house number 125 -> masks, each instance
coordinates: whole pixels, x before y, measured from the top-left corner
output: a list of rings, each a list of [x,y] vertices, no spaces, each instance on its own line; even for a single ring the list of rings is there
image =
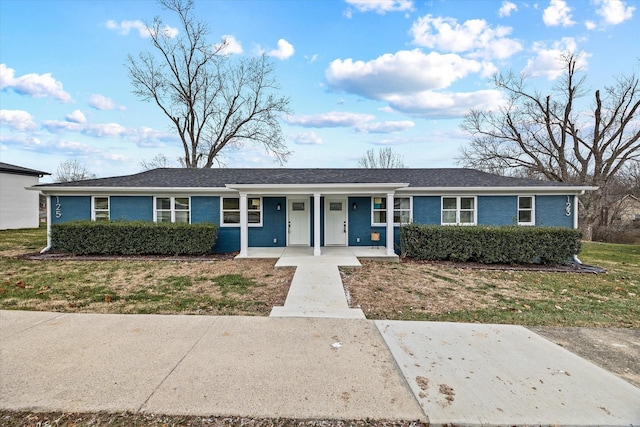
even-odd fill
[[[62,212],[61,205],[59,200],[59,196],[56,196],[55,213],[55,217],[57,218],[61,218],[62,216]]]

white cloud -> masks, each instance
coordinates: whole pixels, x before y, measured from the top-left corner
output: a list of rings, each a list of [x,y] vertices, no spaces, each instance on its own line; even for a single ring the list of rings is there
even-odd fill
[[[89,103],[88,101],[89,106],[95,109],[100,110],[125,110],[126,108],[122,106],[118,106],[113,100],[109,98],[99,94],[93,94],[90,98]]]
[[[517,5],[510,1],[504,0],[506,1],[503,1],[501,6],[498,12],[499,17],[506,17],[510,16],[512,12],[517,11],[518,11],[518,9]]]
[[[466,20],[463,24],[459,24],[455,18],[441,17],[435,17],[427,15],[414,22],[410,30],[414,44],[444,52],[450,52],[454,53],[469,52],[469,57],[477,57],[506,59],[522,49],[520,42],[507,37],[512,31],[511,27],[499,26],[492,28],[485,20],[479,19]]]
[[[239,54],[243,53],[243,49],[241,43],[232,35],[224,35],[220,38],[222,39],[222,43],[216,44],[213,46],[217,49],[220,49],[220,53],[227,55]]]
[[[406,95],[396,95],[389,97],[388,101],[391,107],[398,111],[418,117],[446,118],[457,117],[461,117],[467,113],[472,109],[487,110],[493,110],[499,107],[504,101],[500,92],[496,90],[482,90],[477,92],[459,93],[424,91]]]
[[[51,97],[65,103],[73,101],[70,95],[64,91],[62,83],[54,79],[50,73],[40,74],[31,73],[16,78],[14,69],[6,67],[6,64],[0,64],[0,90],[5,90],[10,89],[21,95],[25,95],[37,98]]]
[[[607,24],[613,25],[617,25],[632,18],[635,7],[633,6],[626,6],[625,2],[620,0],[596,0],[596,4],[600,5],[597,11],[598,15],[602,16]]]
[[[293,46],[289,42],[284,39],[280,39],[278,42],[278,49],[272,50],[268,53],[269,56],[277,58],[281,60],[285,60],[293,56],[295,50]]]
[[[289,135],[289,137],[293,142],[294,144],[299,145],[321,145],[323,142],[320,136],[318,136],[314,131],[305,132],[297,133]]]
[[[594,30],[597,28],[597,24],[595,22],[588,20],[586,21],[585,22],[585,26],[587,29],[588,30]]]
[[[32,116],[26,111],[20,110],[10,110],[2,109],[0,112],[0,125],[9,127],[14,130],[24,131],[29,130],[33,130],[37,128]]]
[[[62,152],[68,155],[71,154],[96,154],[101,153],[104,151],[85,143],[71,141],[61,140],[53,144],[57,151]]]
[[[575,53],[579,61],[577,66],[583,68],[586,66],[586,59],[588,55],[583,52],[577,53],[577,45],[574,39],[568,37],[553,43],[552,47],[548,48],[544,43],[534,43],[533,49],[536,53],[535,57],[529,60],[524,70],[525,73],[533,77],[543,77],[549,80],[554,80],[563,75],[566,70],[566,66],[562,60],[562,56],[568,52]]]
[[[71,113],[67,115],[66,114],[66,119],[68,122],[77,123],[84,123],[86,122],[86,118],[83,113],[80,110],[76,110]]]
[[[312,115],[307,115],[287,116],[283,118],[285,122],[291,125],[295,125],[305,127],[314,127],[318,128],[331,127],[354,127],[366,122],[374,120],[375,116],[369,114],[365,114],[346,112],[329,112],[327,113]]]
[[[11,133],[11,134],[2,133],[0,136],[0,142],[3,147],[7,147],[11,146],[19,148],[29,150],[29,151],[42,148],[44,144],[39,138],[22,134]]]
[[[436,52],[424,53],[419,49],[409,51],[400,51],[394,54],[385,54],[369,62],[337,59],[333,61],[325,72],[325,76],[329,85],[333,90],[354,93],[372,99],[380,100],[394,94],[403,93],[412,93],[425,90],[443,89],[451,85],[455,81],[465,77],[470,73],[482,72],[484,65],[480,62],[463,58],[455,54],[440,54]]]
[[[572,20],[571,12],[571,8],[567,6],[566,2],[563,0],[550,0],[550,5],[544,10],[543,15],[543,22],[548,26],[556,26],[561,25],[564,27],[570,26],[575,24],[575,21]]]
[[[148,27],[145,23],[139,20],[131,21],[122,21],[119,23],[113,20],[108,20],[105,25],[108,29],[116,31],[119,35],[128,35],[131,30],[137,31],[140,37],[145,38],[150,38],[152,29]],[[178,35],[178,29],[165,25],[161,30],[167,37],[173,38]]]
[[[414,10],[412,0],[346,0],[346,2],[355,8],[358,12],[368,12],[372,11],[380,14],[384,14],[388,12],[409,11]],[[351,17],[349,11],[348,17]]]
[[[391,133],[404,131],[408,129],[413,128],[416,124],[412,121],[407,120],[405,121],[390,121],[371,123],[365,123],[357,126],[356,129],[358,132],[367,133]]]

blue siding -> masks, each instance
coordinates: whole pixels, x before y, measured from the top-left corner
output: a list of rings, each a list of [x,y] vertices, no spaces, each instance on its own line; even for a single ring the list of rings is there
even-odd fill
[[[248,241],[249,247],[282,247],[286,246],[286,199],[283,197],[263,197],[263,227],[249,227],[248,232]],[[281,210],[276,210],[279,202]],[[274,243],[274,238],[277,241]]]
[[[477,196],[477,221],[478,225],[504,226],[507,225],[517,225],[517,207],[518,200],[517,196]]]
[[[240,227],[220,227],[218,230],[218,237],[216,243],[212,249],[213,253],[229,253],[236,252],[240,250]]]
[[[77,220],[91,220],[91,196],[50,196],[51,216],[51,220],[52,224],[61,223]]]
[[[110,220],[145,221],[153,221],[153,197],[149,196],[110,196]]]
[[[571,203],[571,214],[567,216],[566,211],[567,196],[536,196],[535,201],[535,206],[536,226],[549,226],[568,227],[573,228],[573,214],[575,207],[575,197],[569,195],[569,199]]]
[[[371,198],[367,197],[349,197],[347,205],[350,209],[348,215],[348,233],[349,231],[348,242],[348,246],[371,246],[371,242],[370,235],[372,230],[371,223]],[[357,208],[355,211],[351,208],[355,202]],[[361,241],[357,241],[358,237]]]
[[[211,196],[195,196],[191,198],[191,223],[201,223],[205,222],[212,223],[219,225],[220,213],[220,198]]]
[[[417,224],[430,225],[441,225],[441,198],[438,196],[415,196],[413,199],[413,222]]]

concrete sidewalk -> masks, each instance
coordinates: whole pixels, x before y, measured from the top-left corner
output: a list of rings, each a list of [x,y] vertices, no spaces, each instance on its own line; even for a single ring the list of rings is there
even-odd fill
[[[72,314],[0,311],[0,409],[52,411],[138,411],[154,413],[277,418],[424,420],[436,425],[453,424],[463,426],[533,425],[614,426],[640,425],[640,389],[518,326],[307,318],[286,318]]]

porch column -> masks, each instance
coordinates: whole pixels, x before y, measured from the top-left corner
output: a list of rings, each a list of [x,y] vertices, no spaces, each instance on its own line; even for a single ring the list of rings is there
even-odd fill
[[[395,255],[394,248],[394,193],[387,193],[387,211],[386,234],[386,239],[387,255]]]
[[[314,193],[313,198],[314,196],[314,256],[321,256],[321,229],[320,225],[321,219],[321,212],[320,208],[321,204],[321,195],[318,193]]]
[[[244,257],[248,256],[248,217],[247,194],[240,193],[239,201],[240,215],[239,222],[240,220],[240,252],[239,256]]]

